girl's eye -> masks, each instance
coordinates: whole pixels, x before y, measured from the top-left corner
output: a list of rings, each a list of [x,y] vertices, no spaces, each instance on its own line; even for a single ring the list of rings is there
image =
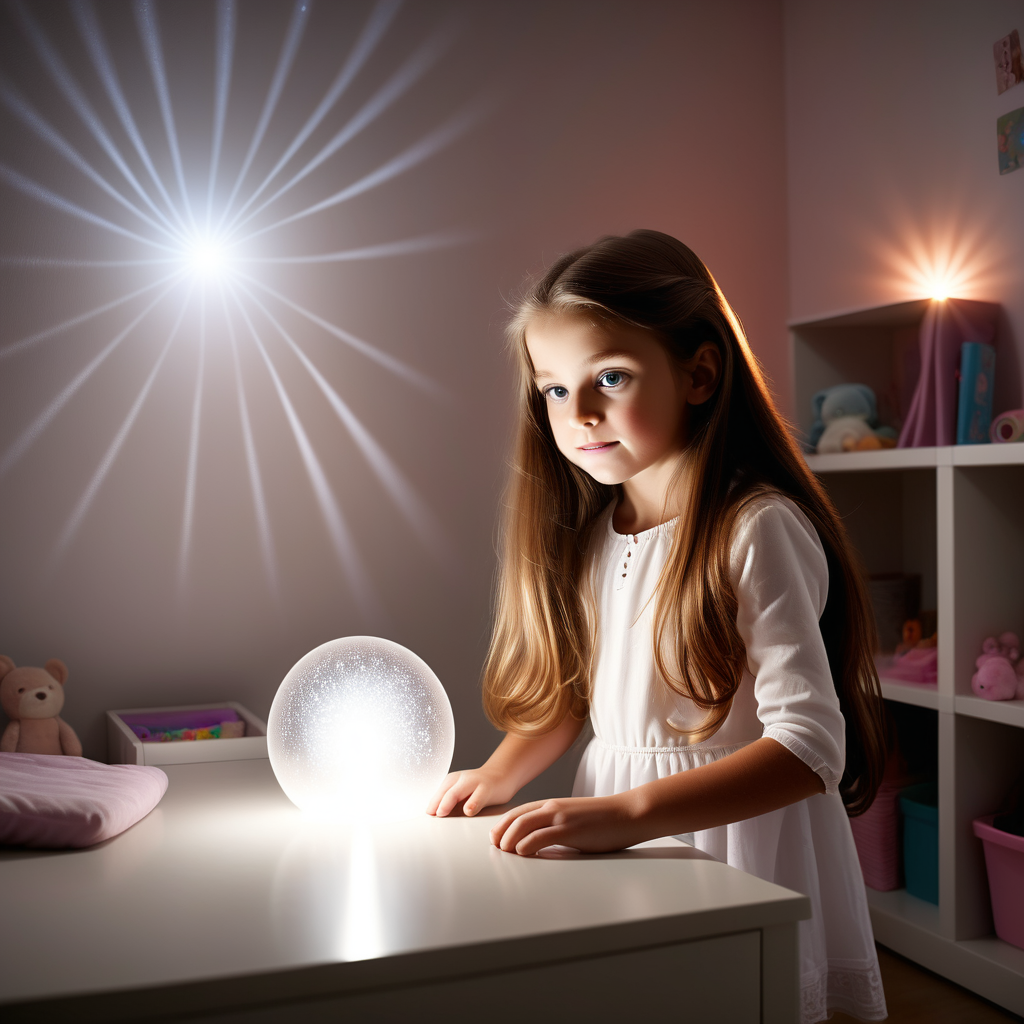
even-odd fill
[[[544,395],[550,400],[557,402],[562,402],[567,398],[569,393],[566,387],[558,385],[553,385],[545,390]]]
[[[610,388],[614,388],[622,384],[625,379],[625,375],[618,371],[609,371],[602,374],[598,379],[599,386]]]

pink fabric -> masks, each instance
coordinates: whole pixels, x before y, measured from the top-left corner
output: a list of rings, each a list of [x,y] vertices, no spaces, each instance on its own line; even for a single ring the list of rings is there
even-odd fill
[[[962,299],[950,299],[930,303],[920,327],[920,375],[898,443],[899,448],[955,444],[958,395],[958,373],[962,343],[971,341],[993,344],[999,305],[992,303]]]
[[[913,648],[903,654],[895,655],[891,660],[879,666],[879,675],[885,678],[908,682],[931,685],[937,684],[937,647],[919,649]]]
[[[156,767],[132,765],[106,765],[80,757],[0,752],[0,846],[24,846],[38,848],[86,847],[115,836],[145,816],[160,801],[168,785],[167,775]]]

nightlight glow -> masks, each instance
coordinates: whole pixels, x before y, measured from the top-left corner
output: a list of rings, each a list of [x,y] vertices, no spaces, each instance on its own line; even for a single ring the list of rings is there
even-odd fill
[[[268,749],[272,768],[287,797],[300,808],[326,817],[358,822],[402,819],[424,813],[429,797],[449,771],[454,749],[454,719],[444,687],[424,661],[397,643],[375,637],[359,636],[333,640],[311,651],[289,671],[275,695],[268,721]]]
[[[196,277],[209,280],[219,279],[229,268],[228,248],[224,241],[214,234],[199,234],[190,240],[183,252],[185,267]]]

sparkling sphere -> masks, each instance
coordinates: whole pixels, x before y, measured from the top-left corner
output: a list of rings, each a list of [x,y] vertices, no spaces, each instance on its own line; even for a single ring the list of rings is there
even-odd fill
[[[304,810],[353,821],[391,820],[423,813],[430,796],[448,772],[454,751],[454,717],[443,685],[423,660],[397,643],[375,637],[359,636],[339,639],[321,645],[300,659],[284,678],[273,701],[268,722],[268,751],[273,770],[288,799]]]

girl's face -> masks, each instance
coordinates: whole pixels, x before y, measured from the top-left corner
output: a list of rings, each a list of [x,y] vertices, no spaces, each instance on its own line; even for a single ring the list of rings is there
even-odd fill
[[[685,446],[688,403],[705,400],[695,391],[693,374],[675,363],[652,332],[626,325],[606,325],[575,315],[547,314],[531,320],[526,332],[526,344],[535,372],[535,383],[545,398],[552,434],[561,453],[599,482],[610,485],[664,478],[673,471]]]

